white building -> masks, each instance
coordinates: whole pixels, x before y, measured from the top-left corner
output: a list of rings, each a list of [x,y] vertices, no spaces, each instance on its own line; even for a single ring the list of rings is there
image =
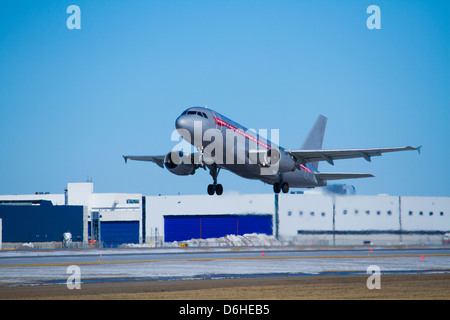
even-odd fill
[[[55,205],[83,205],[86,212],[84,239],[100,237],[106,247],[129,243],[161,245],[165,242],[189,240],[193,238],[203,238],[218,237],[228,234],[263,233],[271,235],[282,242],[303,245],[355,245],[369,243],[384,245],[429,243],[440,244],[443,234],[450,231],[450,197],[411,197],[380,195],[376,196],[315,194],[225,194],[221,196],[197,195],[147,196],[137,193],[95,193],[92,181],[83,183],[68,183],[65,193],[59,194],[6,195],[0,196],[0,203],[26,201],[49,200]]]
[[[165,222],[173,223],[174,217],[179,216],[181,221],[177,226],[180,239],[189,236],[188,230],[201,226],[201,218],[228,215],[232,218],[238,218],[247,215],[271,216],[272,224],[271,234],[284,243],[310,245],[350,245],[368,243],[384,245],[429,243],[440,244],[443,233],[450,231],[450,197],[405,197],[381,195],[375,196],[336,196],[325,194],[281,194],[229,195],[225,194],[219,197],[212,197],[207,195],[187,196],[158,196],[146,197],[146,243],[168,241],[164,237],[168,231]],[[222,224],[232,223],[221,219]],[[195,216],[200,218],[193,224]],[[221,226],[212,226],[217,229]]]

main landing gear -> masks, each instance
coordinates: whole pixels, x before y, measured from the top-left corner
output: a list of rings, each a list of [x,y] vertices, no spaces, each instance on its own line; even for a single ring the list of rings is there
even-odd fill
[[[213,165],[208,169],[210,170],[210,174],[213,178],[213,184],[209,184],[207,188],[207,191],[209,195],[214,195],[214,193],[215,193],[220,196],[223,192],[223,188],[222,185],[217,183],[217,178],[220,170],[221,169],[216,166],[218,165]]]
[[[289,191],[289,184],[286,182],[277,182],[273,184],[273,189],[276,194],[280,193],[281,190],[284,193],[288,193]]]

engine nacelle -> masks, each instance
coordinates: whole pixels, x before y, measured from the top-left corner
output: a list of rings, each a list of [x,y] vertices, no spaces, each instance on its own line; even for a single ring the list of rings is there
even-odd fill
[[[287,154],[283,151],[276,148],[268,149],[264,155],[264,164],[269,166],[279,172],[287,172],[295,170],[295,162],[290,155]]]
[[[181,176],[187,175],[194,174],[196,169],[196,165],[191,163],[191,155],[184,156],[182,152],[173,151],[168,153],[165,157],[164,162],[164,166],[172,173],[178,175],[183,175]]]

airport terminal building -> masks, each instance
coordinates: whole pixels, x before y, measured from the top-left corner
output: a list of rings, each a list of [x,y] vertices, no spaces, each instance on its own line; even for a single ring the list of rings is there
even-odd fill
[[[4,248],[19,243],[40,243],[47,242],[60,243],[63,232],[71,232],[75,243],[81,246],[87,246],[94,240],[106,247],[115,247],[125,244],[152,246],[178,245],[191,239],[221,238],[228,235],[263,234],[271,236],[281,244],[304,245],[352,245],[373,244],[377,245],[420,244],[441,244],[444,234],[450,232],[450,197],[423,197],[379,195],[375,196],[347,195],[315,191],[311,193],[271,194],[225,194],[221,196],[196,195],[148,196],[137,193],[95,193],[93,182],[69,183],[64,193],[58,194],[38,193],[30,195],[0,195],[0,233]]]

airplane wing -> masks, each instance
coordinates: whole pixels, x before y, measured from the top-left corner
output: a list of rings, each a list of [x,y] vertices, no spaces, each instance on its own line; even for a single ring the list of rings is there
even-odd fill
[[[412,150],[416,150],[420,152],[421,146],[415,147],[408,146],[406,147],[384,148],[358,149],[318,150],[286,150],[284,151],[296,158],[299,163],[304,164],[309,162],[322,161],[327,161],[329,164],[334,165],[334,160],[344,159],[359,158],[363,158],[370,162],[372,156],[381,156],[383,153]]]
[[[321,180],[334,180],[349,179],[360,178],[375,177],[371,174],[359,173],[315,173],[315,177]]]
[[[164,163],[165,155],[151,156],[128,156],[123,155],[125,162],[126,164],[128,159],[133,160],[142,161],[146,161],[153,162],[159,166],[159,167],[164,168]]]

